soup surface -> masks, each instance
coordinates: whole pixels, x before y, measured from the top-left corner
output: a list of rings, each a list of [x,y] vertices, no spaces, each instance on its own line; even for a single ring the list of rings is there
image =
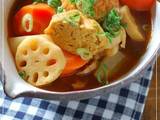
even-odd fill
[[[127,73],[137,64],[139,60],[146,50],[147,45],[149,40],[151,36],[151,16],[150,11],[139,11],[131,10],[131,12],[138,24],[142,29],[145,28],[143,31],[145,38],[145,40],[140,42],[133,40],[127,33],[125,48],[119,48],[118,52],[114,55],[109,57],[106,57],[107,70],[107,75],[106,79],[107,83],[108,84],[116,80],[121,77]],[[54,81],[48,84],[40,86],[36,86],[43,89],[51,91],[60,91],[60,92],[64,91],[68,91],[83,90],[95,88],[103,85],[105,84],[100,83],[95,76],[95,73],[96,69],[89,73],[84,75],[78,75],[77,72],[78,72],[85,68],[90,62],[89,62],[75,72],[71,74],[64,77],[60,76]],[[32,0],[17,0],[14,4],[10,12],[10,16],[8,20],[8,34],[9,38],[12,38],[20,36],[25,36],[23,35],[17,35],[17,33],[15,33],[15,29],[13,25],[14,23],[14,17],[19,10],[24,6],[31,4],[32,4]],[[97,59],[100,63],[105,57],[101,57],[103,58]],[[13,54],[14,59],[16,55],[14,53],[12,49]],[[14,42],[9,39],[9,43],[10,43]]]

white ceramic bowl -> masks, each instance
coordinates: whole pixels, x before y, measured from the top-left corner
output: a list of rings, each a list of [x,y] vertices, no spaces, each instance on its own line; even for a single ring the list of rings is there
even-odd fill
[[[8,35],[7,32],[7,21],[10,9],[14,2],[14,0],[4,0],[4,11],[2,11],[2,15],[0,16],[4,16],[4,19],[2,19],[2,27],[4,28],[2,32],[2,56],[1,61],[3,70],[5,74],[3,80],[2,80],[5,92],[7,95],[13,98],[21,96],[26,96],[37,97],[46,99],[59,100],[76,100],[88,98],[108,92],[112,91],[112,90],[117,88],[134,81],[135,79],[136,81],[135,76],[143,70],[151,61],[159,48],[160,44],[160,3],[157,2],[152,10],[152,36],[145,53],[141,58],[138,63],[130,72],[125,75],[115,82],[112,83],[108,85],[93,89],[87,90],[78,91],[70,92],[53,92],[40,89],[33,86],[29,84],[20,78],[18,74],[10,51],[9,48],[7,40]]]

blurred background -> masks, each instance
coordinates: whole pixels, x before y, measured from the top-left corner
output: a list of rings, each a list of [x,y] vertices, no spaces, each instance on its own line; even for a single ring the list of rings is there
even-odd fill
[[[160,120],[160,55],[157,60],[157,68],[155,64],[154,71],[154,76],[153,74],[151,85],[149,90],[149,94],[146,101],[144,113],[143,112],[142,120],[155,120]],[[158,93],[157,100],[157,119],[156,118],[156,78],[157,80],[157,95]],[[157,79],[156,77],[157,75]]]
[[[142,120],[160,120],[160,56],[159,56],[157,60],[157,68],[155,65],[154,69],[154,73],[151,84],[148,97],[146,103],[144,112],[142,118]],[[157,80],[157,99],[156,96],[156,78]],[[156,117],[156,113],[157,112],[157,119]],[[160,55],[160,50],[159,49],[159,53]],[[157,100],[157,105],[156,102],[156,98]],[[156,107],[157,107],[157,111],[156,111]],[[160,3],[160,0],[158,0],[159,1]],[[157,79],[156,77],[157,75]]]

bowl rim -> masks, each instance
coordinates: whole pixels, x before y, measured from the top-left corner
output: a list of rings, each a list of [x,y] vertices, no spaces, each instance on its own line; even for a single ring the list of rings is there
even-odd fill
[[[14,96],[15,97],[22,95],[20,94],[25,94],[26,97],[26,93],[33,93],[37,94],[35,93],[49,94],[54,95],[52,94],[61,95],[72,95],[80,93],[82,94],[85,93],[90,93],[90,92],[102,90],[110,87],[113,87],[119,84],[123,84],[129,79],[134,79],[142,70],[146,68],[146,67],[152,60],[156,54],[158,50],[160,47],[160,41],[158,47],[156,48],[155,49],[152,55],[149,56],[147,60],[145,60],[141,66],[140,65],[141,63],[142,62],[138,62],[136,66],[134,67],[132,72],[129,72],[127,73],[123,76],[117,80],[116,80],[113,82],[107,85],[101,86],[96,88],[84,90],[73,91],[61,92],[57,92],[45,90],[38,88],[33,86],[28,83],[27,84],[31,87],[30,91],[28,90],[29,91],[20,92],[22,93],[15,95],[17,96]],[[158,13],[159,13],[160,15],[160,3],[156,2],[154,8],[152,10],[152,18],[155,18],[153,19],[152,20],[152,35],[156,34],[154,30],[154,24],[155,24],[153,20],[155,20],[157,16]],[[2,76],[4,76],[3,83],[4,90],[7,95],[13,98],[14,97],[7,93],[9,92],[6,90],[6,83],[7,85],[6,79],[7,75],[5,75],[5,68],[2,67],[4,67],[3,64],[1,65],[4,72],[2,72]],[[158,5],[159,6],[159,10],[158,12],[157,14],[155,13],[157,9]],[[142,60],[145,54],[146,54],[147,50],[146,51],[142,57]],[[153,38],[153,35],[150,41],[151,42]],[[3,60],[1,60],[1,63],[3,63]],[[138,65],[139,66],[141,67],[138,68]],[[159,27],[160,29],[160,24]]]

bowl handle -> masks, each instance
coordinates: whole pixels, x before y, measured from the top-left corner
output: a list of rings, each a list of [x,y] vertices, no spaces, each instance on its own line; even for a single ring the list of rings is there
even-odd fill
[[[157,4],[157,8],[159,11],[160,13],[160,0],[158,0]],[[158,51],[158,56],[160,56],[160,45]],[[159,35],[160,33],[160,21],[158,25],[159,27]],[[160,17],[160,16],[159,15],[159,17]],[[159,37],[159,39],[160,39],[160,38]]]
[[[18,81],[16,80],[15,82],[14,78],[13,78],[10,76],[6,76],[6,75],[1,63],[0,64],[0,77],[1,77],[0,81],[2,84],[4,91],[6,95],[12,98],[15,98],[22,94],[27,93],[32,93],[34,95],[37,91],[39,89],[29,84],[20,78],[20,76],[17,77]],[[12,79],[14,80],[11,80]]]

